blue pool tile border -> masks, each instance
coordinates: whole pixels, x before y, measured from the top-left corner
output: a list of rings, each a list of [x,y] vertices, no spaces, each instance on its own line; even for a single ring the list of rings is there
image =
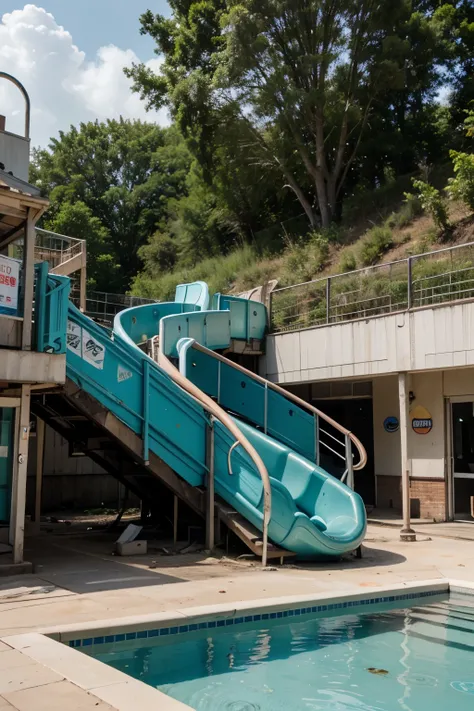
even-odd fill
[[[370,605],[403,601],[442,595],[444,591],[438,589],[433,590],[366,598],[362,598],[342,602],[322,604],[299,608],[290,608],[286,610],[263,612],[235,617],[184,624],[180,626],[161,627],[154,629],[136,631],[70,640],[68,646],[74,648],[87,647],[139,639],[144,639],[164,636],[185,634],[197,630],[223,628],[251,622],[258,622],[277,619],[296,617],[309,614],[345,609],[351,609]]]

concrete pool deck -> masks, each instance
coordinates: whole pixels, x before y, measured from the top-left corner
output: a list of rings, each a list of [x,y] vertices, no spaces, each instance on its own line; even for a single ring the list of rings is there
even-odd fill
[[[401,543],[397,529],[370,525],[364,547],[364,558],[324,564],[287,564],[280,568],[264,571],[254,562],[220,559],[197,554],[158,557],[156,553],[127,559],[112,556],[113,537],[106,534],[44,535],[30,540],[27,555],[35,566],[36,574],[0,579],[0,711],[11,708],[21,711],[54,711],[66,708],[70,711],[117,709],[156,708],[156,695],[137,704],[137,694],[156,694],[154,690],[126,677],[101,686],[77,685],[58,666],[52,669],[37,632],[46,628],[85,624],[98,629],[100,621],[113,619],[116,623],[138,615],[155,615],[197,607],[296,596],[344,595],[428,580],[462,580],[474,582],[474,550],[471,541],[429,536],[420,531],[417,543]],[[40,653],[32,656],[27,647],[40,648]],[[167,711],[168,702],[165,696],[160,708]]]

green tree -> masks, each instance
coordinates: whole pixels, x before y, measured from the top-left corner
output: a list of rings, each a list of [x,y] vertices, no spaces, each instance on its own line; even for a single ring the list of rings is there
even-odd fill
[[[474,210],[474,154],[452,150],[449,152],[453,162],[454,177],[449,179],[447,190],[449,195],[453,198],[462,200],[471,210]],[[464,122],[466,133],[466,138],[470,139],[474,138],[474,110],[466,110],[467,117]]]
[[[141,265],[139,250],[156,230],[166,224],[170,200],[180,199],[186,192],[186,179],[191,163],[191,157],[179,132],[138,121],[124,121],[108,120],[104,123],[90,122],[60,133],[59,138],[52,139],[48,149],[34,152],[32,178],[51,202],[47,225],[50,229],[86,239],[92,257],[89,261],[89,271],[97,289],[109,291],[126,291]]]
[[[56,211],[50,215],[47,213],[44,223],[45,228],[54,232],[86,240],[88,256],[88,287],[95,289],[99,284],[101,288],[106,284],[115,281],[119,265],[114,262],[112,255],[106,253],[109,236],[107,229],[103,226],[99,218],[94,216],[91,209],[81,201],[72,203],[67,201],[62,203]]]
[[[159,76],[140,64],[128,71],[136,88],[152,107],[168,105],[183,131],[192,137],[200,163],[211,170],[215,159],[215,139],[222,127],[239,123],[248,161],[279,175],[279,189],[291,189],[313,226],[319,218],[325,227],[337,213],[338,204],[351,180],[368,128],[380,113],[380,102],[387,113],[394,110],[394,96],[398,101],[400,118],[409,95],[421,110],[428,91],[436,89],[439,32],[432,18],[431,2],[400,0],[384,3],[370,0],[184,0],[171,0],[172,19],[149,13],[142,16],[142,32],[152,36],[165,57]],[[378,153],[383,154],[383,145],[379,142]]]

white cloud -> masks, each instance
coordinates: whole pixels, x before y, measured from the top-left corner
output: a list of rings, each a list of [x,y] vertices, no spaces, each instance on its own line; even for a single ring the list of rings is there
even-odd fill
[[[111,118],[138,118],[165,124],[169,123],[166,112],[146,112],[144,104],[137,95],[131,92],[131,81],[123,74],[123,68],[139,60],[132,50],[123,50],[113,45],[101,47],[93,61],[87,61],[85,54],[73,42],[72,34],[57,24],[53,16],[44,9],[28,3],[23,9],[4,14],[0,26],[0,69],[11,74],[21,81],[30,95],[32,108],[31,127],[32,145],[46,146],[50,137],[82,121]],[[23,133],[24,104],[17,89],[3,79],[0,83],[0,113],[7,116],[7,130]],[[156,70],[161,61],[155,58],[146,63]]]

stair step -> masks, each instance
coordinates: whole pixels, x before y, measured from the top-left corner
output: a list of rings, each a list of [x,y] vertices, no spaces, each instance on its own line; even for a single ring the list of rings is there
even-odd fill
[[[261,532],[239,513],[229,506],[219,500],[215,504],[220,518],[257,556],[261,556],[263,551],[263,542]],[[267,558],[279,558],[281,559],[296,556],[293,552],[282,548],[268,541],[267,552]]]

